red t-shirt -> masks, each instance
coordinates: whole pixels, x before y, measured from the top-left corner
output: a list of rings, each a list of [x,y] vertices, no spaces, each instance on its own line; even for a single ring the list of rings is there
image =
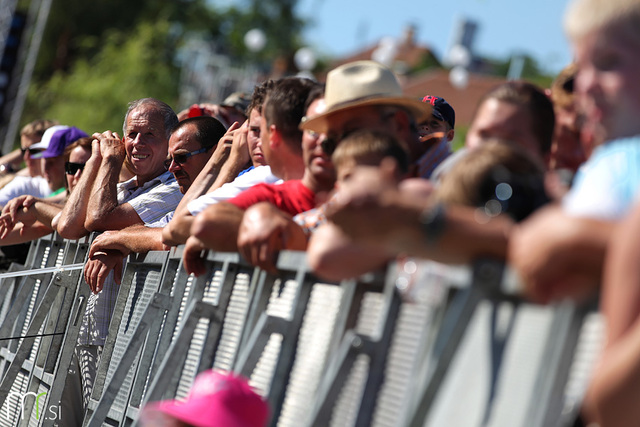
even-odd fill
[[[245,210],[252,205],[261,202],[266,201],[274,205],[279,209],[292,215],[315,208],[315,193],[303,185],[301,180],[289,180],[279,184],[269,184],[263,183],[257,184],[246,190],[228,201],[241,209]]]

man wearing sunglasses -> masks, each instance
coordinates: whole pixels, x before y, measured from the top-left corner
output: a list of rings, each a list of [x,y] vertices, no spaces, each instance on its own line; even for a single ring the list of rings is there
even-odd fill
[[[259,183],[273,183],[281,180],[270,172],[272,171],[265,160],[260,139],[260,124],[262,120],[261,114],[265,96],[274,85],[276,81],[269,79],[258,85],[254,89],[250,103],[247,109],[248,120],[238,128],[236,122],[229,128],[226,135],[220,143],[228,145],[231,140],[231,149],[222,169],[213,156],[183,198],[178,207],[172,220],[163,231],[164,244],[172,246],[185,243],[190,234],[191,225],[195,216],[209,206],[232,198],[249,188]],[[252,165],[249,169],[245,169],[248,162]]]
[[[186,192],[205,165],[213,153],[213,149],[226,131],[221,123],[216,119],[204,116],[185,119],[173,130],[169,145],[169,156],[165,161],[165,168],[172,172],[178,183],[182,195]]]
[[[184,119],[173,129],[169,142],[168,157],[165,161],[165,166],[175,177],[180,189],[183,194],[189,189],[193,181],[210,159],[217,152],[217,143],[224,136],[226,129],[217,119],[206,116]],[[99,257],[93,256],[100,252],[109,253],[121,260],[131,252],[142,253],[154,250],[161,250],[166,249],[162,241],[162,233],[163,229],[173,216],[173,210],[157,221],[144,225],[138,224],[120,230],[106,231],[95,238],[90,248],[89,257],[85,270],[85,279],[92,289],[99,290],[103,287],[106,275],[111,269],[111,265]],[[115,270],[115,282],[120,283],[122,261],[112,266]]]
[[[330,155],[342,139],[353,132],[364,129],[373,130],[390,135],[406,143],[415,173],[425,178],[429,176],[437,163],[442,157],[432,140],[420,140],[417,125],[431,119],[434,110],[432,103],[404,96],[399,82],[391,70],[373,61],[356,61],[339,67],[331,71],[327,77],[325,93],[326,107],[324,111],[309,112],[299,126],[308,134],[326,134],[322,146],[326,154]],[[249,261],[265,269],[274,270],[277,252],[284,249],[299,250],[306,248],[306,238],[301,242],[300,235],[306,235],[299,224],[263,204],[250,207],[244,215],[236,241],[241,251]],[[295,216],[310,229],[314,229],[323,221],[324,215],[309,212]],[[346,260],[348,268],[357,265]],[[300,216],[311,214],[303,219]],[[254,224],[261,224],[260,229]],[[373,256],[366,259],[377,259]]]
[[[267,93],[263,106],[260,133],[263,154],[273,174],[284,181],[279,184],[257,184],[229,200],[211,205],[195,217],[185,251],[185,266],[189,272],[201,273],[202,264],[198,247],[202,246],[222,251],[235,250],[235,236],[241,219],[245,209],[251,205],[262,201],[272,203],[289,214],[313,208],[315,204],[316,193],[323,190],[328,191],[320,187],[315,188],[308,182],[303,181],[305,173],[305,162],[303,158],[303,136],[297,125],[306,111],[305,105],[309,95],[319,84],[308,79],[293,77],[279,79]],[[196,223],[199,229],[208,228],[207,232],[197,237],[193,236]]]
[[[23,159],[25,163],[25,170],[18,172],[11,182],[0,189],[0,208],[7,204],[11,199],[23,195],[30,195],[36,197],[45,197],[49,195],[51,191],[47,182],[42,175],[41,160],[32,158],[31,155],[42,151],[44,148],[38,148],[37,144],[41,142],[45,131],[53,126],[58,125],[55,121],[39,119],[29,123],[23,127],[20,134],[21,150]]]
[[[38,143],[31,146],[29,149],[36,153],[31,155],[32,159],[42,162],[42,167],[44,174],[44,179],[47,184],[48,190],[45,196],[37,198],[42,199],[46,197],[48,201],[63,205],[66,198],[66,191],[65,162],[64,151],[67,146],[79,139],[88,135],[85,132],[75,127],[63,126],[54,126],[47,129],[44,133],[42,140]],[[30,194],[22,194],[9,201],[6,205],[20,203]]]

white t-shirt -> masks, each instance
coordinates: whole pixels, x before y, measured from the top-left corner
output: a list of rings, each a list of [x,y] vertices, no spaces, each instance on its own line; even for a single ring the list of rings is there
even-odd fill
[[[0,190],[0,206],[4,206],[13,198],[23,195],[30,195],[35,197],[42,198],[49,196],[52,192],[46,179],[40,176],[35,177],[23,176],[17,176]]]
[[[614,220],[623,217],[629,210],[636,200],[640,186],[640,136],[612,141],[596,148],[590,158],[579,170],[576,176],[573,187],[563,200],[563,210],[569,215],[586,217],[604,220]]]
[[[269,166],[259,166],[237,177],[234,181],[225,184],[215,190],[189,202],[187,207],[193,217],[201,212],[207,207],[213,204],[233,198],[242,192],[256,184],[261,183],[275,183],[282,180],[272,174]]]

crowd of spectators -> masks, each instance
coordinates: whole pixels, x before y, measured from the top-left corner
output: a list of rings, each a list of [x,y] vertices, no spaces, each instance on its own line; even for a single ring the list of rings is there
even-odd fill
[[[608,342],[582,411],[582,418],[612,427],[640,418],[640,341],[638,331],[640,275],[637,230],[640,223],[640,208],[635,207],[640,179],[640,79],[640,0],[574,0],[566,15],[565,28],[574,48],[575,62],[567,66],[548,89],[523,81],[510,81],[491,89],[479,101],[462,149],[452,153],[456,107],[434,93],[416,99],[403,95],[401,84],[392,70],[374,61],[355,61],[332,69],[323,84],[298,76],[260,82],[251,94],[236,93],[220,103],[195,105],[176,114],[168,104],[153,98],[132,100],[124,114],[122,133],[92,129],[92,136],[79,129],[49,120],[36,120],[21,129],[21,149],[26,168],[0,183],[0,247],[24,243],[54,231],[64,238],[78,239],[95,232],[83,276],[91,291],[65,393],[65,402],[71,402],[64,425],[80,425],[105,340],[127,255],[184,245],[183,264],[188,273],[203,275],[205,251],[238,251],[248,262],[274,272],[279,250],[305,250],[311,267],[322,278],[336,281],[379,269],[400,255],[449,263],[468,263],[479,257],[494,257],[509,263],[521,277],[523,296],[543,304],[565,298],[579,300],[603,293],[603,311],[608,321]],[[189,420],[189,406],[206,405],[206,399],[194,391],[188,403],[154,407],[165,415],[186,414],[182,421],[200,425]],[[208,373],[209,377],[246,387],[240,379]],[[264,407],[258,420],[236,425],[262,425],[268,414]]]

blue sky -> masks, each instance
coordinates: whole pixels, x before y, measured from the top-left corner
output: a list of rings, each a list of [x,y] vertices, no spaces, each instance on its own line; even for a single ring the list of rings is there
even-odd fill
[[[562,19],[569,0],[384,0],[298,0],[298,13],[313,23],[304,35],[310,46],[326,54],[341,55],[352,53],[363,47],[374,43],[385,36],[400,37],[408,24],[414,24],[417,30],[416,37],[419,42],[432,47],[438,57],[442,57],[450,44],[456,24],[462,18],[472,19],[480,23],[473,48],[479,54],[503,59],[515,53],[524,52],[536,58],[544,70],[555,73],[571,61],[571,49],[562,29]]]

